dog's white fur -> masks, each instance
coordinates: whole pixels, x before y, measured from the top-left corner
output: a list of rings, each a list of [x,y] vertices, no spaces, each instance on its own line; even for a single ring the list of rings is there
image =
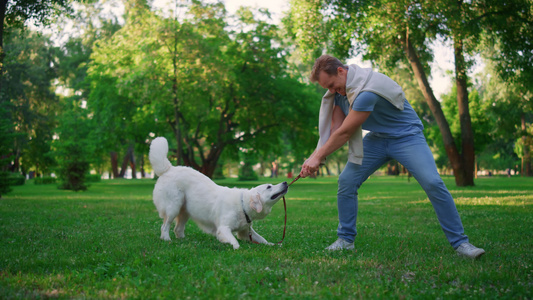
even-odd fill
[[[159,137],[152,141],[150,149],[149,158],[155,172],[159,177],[153,190],[153,201],[163,221],[161,229],[161,239],[169,241],[170,237],[169,232],[172,222],[176,220],[174,231],[177,238],[185,237],[184,233],[185,225],[189,218],[193,219],[203,231],[216,236],[220,242],[231,244],[235,250],[240,246],[232,232],[236,232],[239,239],[249,240],[250,233],[254,242],[265,244],[271,244],[254,231],[250,223],[246,221],[245,212],[249,217],[251,221],[261,219],[267,216],[271,211],[272,206],[287,192],[288,186],[286,182],[276,185],[264,184],[248,190],[244,189],[230,188],[219,186],[206,176],[192,168],[181,166],[173,167],[167,157],[168,149],[168,143],[165,138]]]

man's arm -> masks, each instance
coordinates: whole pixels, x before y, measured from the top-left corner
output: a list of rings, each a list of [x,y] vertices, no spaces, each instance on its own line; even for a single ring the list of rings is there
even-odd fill
[[[314,152],[312,156],[306,161],[302,167],[302,172],[299,174],[303,177],[305,177],[317,171],[321,161],[326,157],[344,145],[361,125],[365,122],[371,112],[362,112],[350,110],[350,112],[342,122],[342,123],[337,129],[333,131],[326,144]],[[335,113],[333,117],[335,119]]]
[[[333,110],[331,127],[330,132],[330,136],[339,128],[340,128],[343,122],[346,117],[344,113],[340,107],[336,105],[335,105]]]
[[[341,126],[345,118],[345,114],[344,113],[340,107],[335,105],[333,110],[332,119],[330,130],[330,136]],[[309,157],[306,161],[313,157],[317,151],[317,149],[315,149],[315,150]]]
[[[365,122],[371,112],[362,112],[351,110],[338,129],[334,131],[324,146],[319,149],[314,155],[319,159],[323,159],[344,145],[361,125]]]

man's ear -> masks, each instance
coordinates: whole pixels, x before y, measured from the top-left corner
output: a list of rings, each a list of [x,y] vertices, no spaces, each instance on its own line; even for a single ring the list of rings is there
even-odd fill
[[[256,196],[251,196],[250,201],[250,207],[258,213],[259,213],[262,211],[263,207],[263,205],[259,194],[254,195]]]

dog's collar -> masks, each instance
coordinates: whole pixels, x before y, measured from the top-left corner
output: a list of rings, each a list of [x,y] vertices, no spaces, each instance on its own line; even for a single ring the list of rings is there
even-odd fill
[[[242,192],[241,195],[241,204],[243,212],[246,218],[247,223],[251,223],[252,221],[251,222],[250,218],[246,212],[244,208],[244,203],[243,198],[244,196]]]

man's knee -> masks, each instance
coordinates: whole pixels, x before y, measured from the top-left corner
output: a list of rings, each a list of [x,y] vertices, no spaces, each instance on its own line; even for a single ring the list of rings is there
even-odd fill
[[[427,194],[434,193],[442,191],[446,191],[447,193],[447,189],[443,181],[440,177],[441,176],[428,176],[422,178],[418,181]]]
[[[353,193],[357,194],[357,191],[361,184],[360,180],[359,180],[355,177],[352,175],[342,172],[338,179],[338,192],[341,193],[346,193],[344,192]]]

